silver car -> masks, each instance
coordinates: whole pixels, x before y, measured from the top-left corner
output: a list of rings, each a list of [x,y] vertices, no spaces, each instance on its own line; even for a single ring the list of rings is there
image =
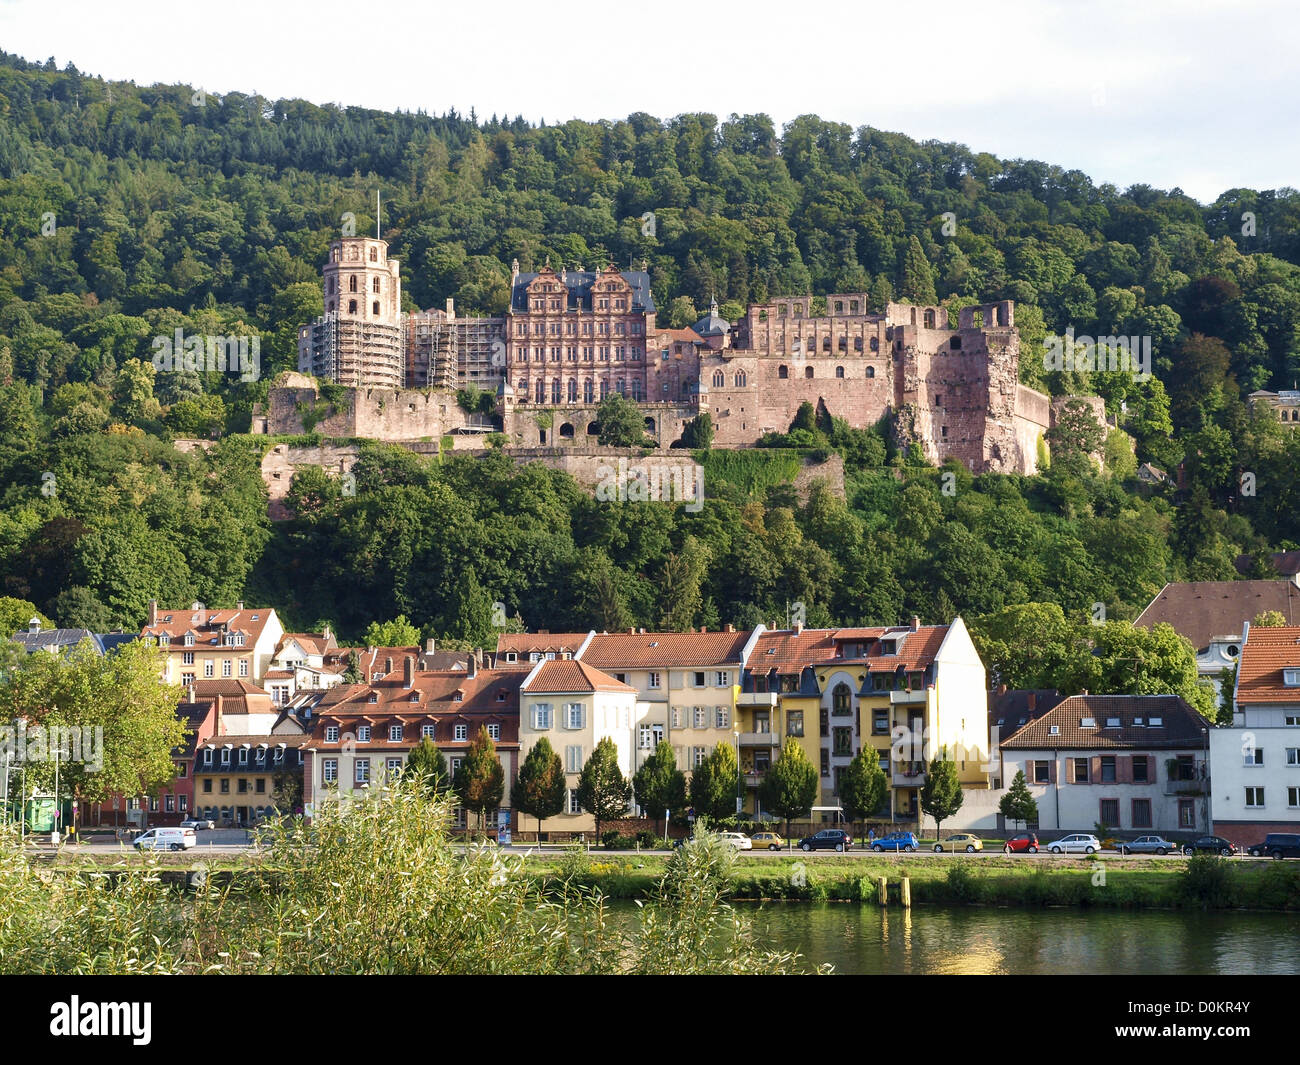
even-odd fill
[[[1158,835],[1146,835],[1131,841],[1122,841],[1116,846],[1121,854],[1152,854],[1165,855],[1177,849],[1175,844],[1162,838]]]
[[[1088,834],[1071,834],[1048,844],[1048,849],[1052,854],[1069,853],[1095,853],[1101,849],[1101,842],[1096,836]]]

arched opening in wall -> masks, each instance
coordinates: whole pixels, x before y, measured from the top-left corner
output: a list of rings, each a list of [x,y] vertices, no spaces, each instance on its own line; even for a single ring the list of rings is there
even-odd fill
[[[842,335],[838,339],[838,349],[840,353],[846,353],[848,349],[847,337]],[[858,343],[858,350],[861,350],[860,346],[861,342],[859,338]]]
[[[910,323],[914,328],[917,323],[917,309],[913,307],[910,312]]]
[[[782,364],[778,369],[778,379],[784,380],[789,378],[789,374],[788,367]]]
[[[575,434],[574,426],[570,423],[566,422],[561,425],[559,429],[559,437],[562,439],[573,439]]]
[[[767,322],[768,313],[766,310],[759,310],[758,320],[761,322]]]
[[[875,366],[867,366],[866,371],[866,377],[870,379],[875,377]]]
[[[643,393],[642,384],[639,378],[635,378],[631,381],[630,390],[631,397],[634,402],[642,402],[644,398]]]
[[[739,371],[734,376],[734,386],[738,388],[746,387],[747,383],[747,374],[743,371]]]
[[[811,365],[805,368],[805,378],[810,379],[814,378],[814,369]]]
[[[594,403],[594,384],[590,379],[583,381],[583,402],[589,404]]]
[[[714,388],[721,388],[725,386],[725,373],[720,369],[715,371],[712,377],[712,384]]]
[[[656,431],[656,424],[655,419],[651,417],[644,418],[644,431],[653,435]]]
[[[977,309],[972,312],[972,327],[976,329],[980,329],[984,328],[984,313],[982,309]]]
[[[547,444],[547,432],[545,429],[539,428],[539,444],[543,446]]]
[[[1008,325],[1008,312],[1005,306],[999,305],[994,308],[992,313],[996,321],[996,326],[1004,327]]]
[[[354,298],[353,300],[349,300],[348,308],[350,314],[355,314],[357,310],[357,302]]]
[[[935,312],[931,309],[927,309],[924,313],[924,327],[931,329],[935,328]]]
[[[578,392],[578,388],[576,380],[571,380],[567,382],[567,396],[568,402],[573,403],[577,402]]]
[[[355,292],[358,290],[356,274],[349,276],[349,292]]]
[[[835,377],[838,379],[843,379],[845,376],[845,371],[843,366],[836,366],[835,371]]]
[[[599,423],[596,421],[592,421],[588,423],[586,430],[586,435],[590,437],[597,437],[600,431]]]
[[[822,338],[822,351],[828,353],[831,351],[832,342],[830,335]]]
[[[869,348],[873,352],[877,352],[879,349],[879,338],[874,336],[870,338]],[[861,350],[860,341],[857,350]]]

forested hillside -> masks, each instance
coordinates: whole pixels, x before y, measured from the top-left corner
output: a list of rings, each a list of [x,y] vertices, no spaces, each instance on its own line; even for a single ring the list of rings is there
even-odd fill
[[[0,588],[66,625],[139,625],[146,600],[271,601],[298,627],[332,619],[346,636],[403,611],[436,634],[486,640],[494,601],[532,626],[745,624],[785,618],[789,603],[803,603],[809,624],[985,614],[1015,603],[1057,602],[1074,618],[1102,601],[1112,617],[1133,616],[1166,579],[1235,577],[1234,557],[1300,543],[1300,442],[1272,419],[1252,416],[1243,398],[1257,388],[1291,388],[1300,370],[1300,193],[1233,189],[1205,207],[1176,191],[1096,186],[1083,173],[805,116],[778,131],[765,116],[692,115],[533,127],[518,119],[394,114],[161,86],[142,88],[0,56]],[[561,475],[494,462],[427,463],[383,448],[369,450],[352,496],[322,478],[301,479],[298,520],[270,527],[256,464],[263,443],[240,435],[273,374],[294,364],[296,325],[322,312],[319,268],[348,211],[360,232],[373,231],[375,189],[384,190],[383,230],[401,264],[409,307],[439,306],[450,295],[463,312],[504,310],[510,266],[648,262],[663,323],[688,324],[715,291],[731,318],[748,302],[789,294],[868,290],[874,301],[1017,302],[1026,383],[1054,393],[1097,392],[1136,444],[1136,456],[1112,439],[1110,470],[1100,476],[1069,433],[1054,442],[1055,463],[1043,478],[942,476],[888,450],[883,436],[832,425],[798,427],[787,442],[843,450],[849,475],[848,503],[821,493],[802,507],[780,486],[751,497],[716,480],[701,514],[652,505],[599,506]],[[261,335],[262,379],[153,371],[151,340],[175,332]],[[1042,338],[1064,332],[1151,336],[1156,378],[1042,370]],[[1137,490],[1135,460],[1173,471],[1185,460],[1185,489]],[[225,433],[213,453],[177,454],[171,439]]]

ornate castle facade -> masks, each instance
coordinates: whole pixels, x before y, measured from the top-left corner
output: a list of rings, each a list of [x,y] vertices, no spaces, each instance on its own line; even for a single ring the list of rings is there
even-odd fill
[[[946,307],[892,303],[871,314],[866,293],[830,294],[820,308],[809,295],[756,305],[736,324],[720,318],[716,306],[690,329],[659,328],[647,271],[544,269],[526,274],[513,264],[510,304],[504,318],[457,318],[454,309],[401,313],[399,265],[381,239],[350,237],[335,241],[324,269],[325,316],[299,329],[299,372],[353,387],[351,411],[334,413],[321,430],[334,435],[406,440],[484,431],[483,423],[460,411],[449,390],[470,385],[495,392],[500,427],[517,447],[583,446],[594,442],[596,406],[614,392],[642,406],[647,432],[664,449],[680,438],[684,424],[706,410],[713,418],[716,447],[752,447],[765,432],[785,432],[803,402],[857,427],[869,427],[890,414],[899,442],[918,444],[928,461],[940,463],[953,456],[973,471],[1034,473],[1044,435],[1061,403],[1018,383],[1019,339],[1011,301],[963,309],[950,329]],[[274,389],[263,428],[270,433],[294,433],[301,389]]]

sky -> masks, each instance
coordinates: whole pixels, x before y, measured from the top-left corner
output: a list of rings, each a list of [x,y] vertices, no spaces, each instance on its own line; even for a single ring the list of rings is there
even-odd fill
[[[438,3],[242,0],[196,5],[175,0],[0,0],[0,49],[34,61],[72,62],[84,73],[143,85],[185,83],[219,95],[231,91],[392,110],[519,115],[530,121],[619,119],[641,110],[665,119],[685,112],[766,113],[779,125],[801,114],[966,145],[1005,158],[1032,158],[1082,171],[1098,183],[1178,188],[1206,204],[1228,188],[1300,186],[1300,65],[1294,56],[1300,6],[1281,0],[1029,0],[781,3],[684,0],[577,6],[504,0],[446,8]]]

